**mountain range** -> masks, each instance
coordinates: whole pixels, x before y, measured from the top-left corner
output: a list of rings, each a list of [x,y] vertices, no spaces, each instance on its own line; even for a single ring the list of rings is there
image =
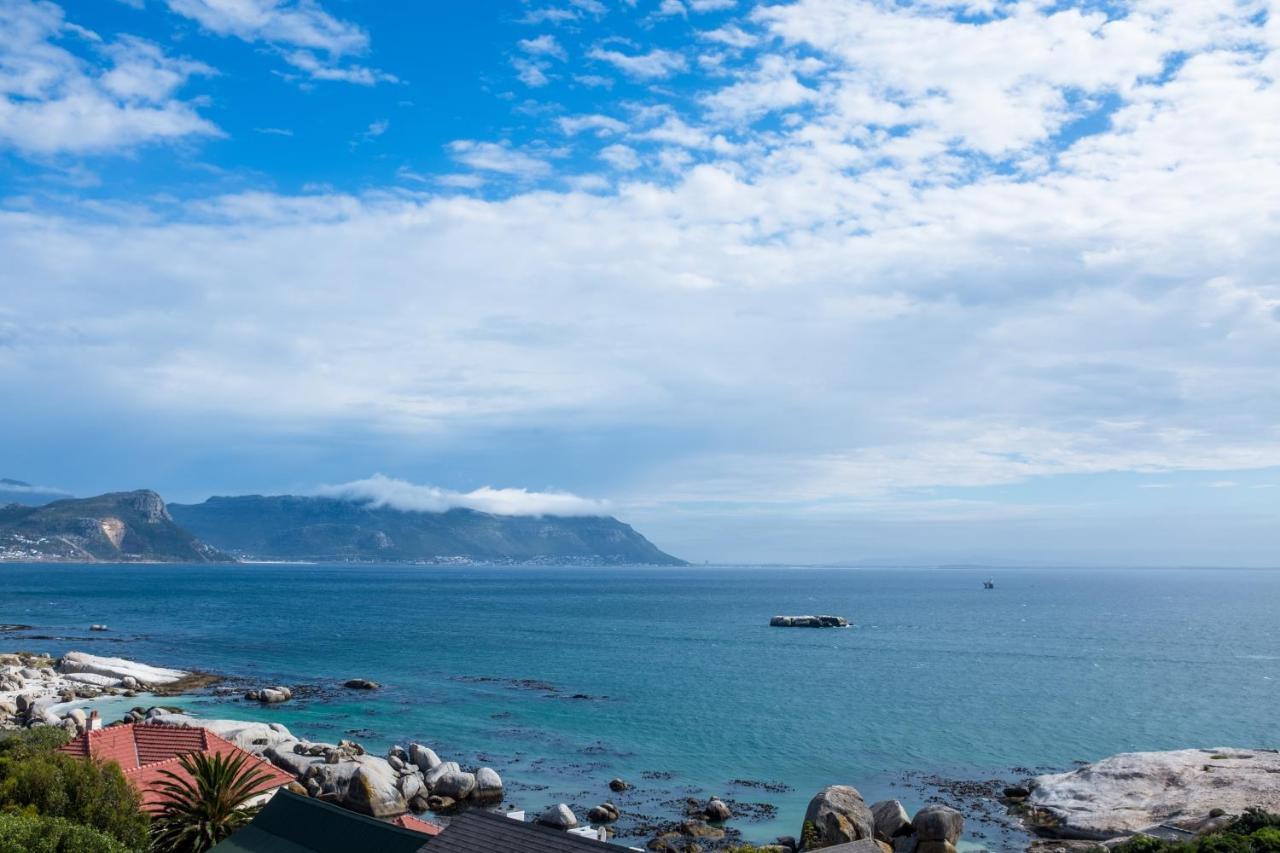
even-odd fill
[[[408,511],[352,500],[294,495],[213,497],[199,504],[166,504],[156,492],[143,490],[105,494],[91,498],[64,498],[36,506],[11,503],[0,507],[0,560],[207,562],[246,560],[348,561],[365,562],[647,564],[680,565],[684,562],[665,553],[628,525],[608,516],[531,516],[497,515],[462,508],[439,512]]]

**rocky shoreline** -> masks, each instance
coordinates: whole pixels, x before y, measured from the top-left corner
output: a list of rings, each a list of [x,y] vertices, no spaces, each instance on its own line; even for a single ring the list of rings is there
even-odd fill
[[[1065,773],[1024,774],[1020,782],[948,780],[922,774],[906,774],[902,782],[927,804],[912,818],[897,799],[866,804],[855,787],[832,785],[813,797],[797,836],[779,838],[757,849],[782,853],[823,845],[865,842],[859,853],[955,853],[968,816],[971,828],[964,841],[1004,850],[1029,846],[1040,851],[1094,848],[1164,825],[1191,832],[1211,831],[1252,805],[1280,811],[1280,750],[1221,748],[1116,755]],[[353,739],[329,743],[298,737],[282,724],[193,717],[174,708],[135,706],[123,722],[203,727],[296,776],[300,791],[382,819],[410,812],[447,816],[467,807],[499,807],[509,790],[495,769],[442,760],[432,747],[418,743],[392,746],[384,756],[370,754]],[[102,697],[172,696],[208,688],[222,679],[216,675],[152,666],[124,659],[69,652],[60,658],[24,653],[0,654],[0,728],[48,724],[79,733],[93,724],[80,704]],[[629,782],[615,778],[597,794],[585,790],[575,805],[556,803],[536,820],[565,830],[585,822],[627,838],[647,839],[647,849],[667,853],[715,850],[743,843],[741,824],[774,817],[774,806],[719,796],[687,797],[655,803],[671,817],[645,816],[646,806]],[[214,690],[269,705],[292,700],[295,690],[281,685],[236,689],[231,682]],[[765,791],[788,791],[783,783],[735,780],[732,786]],[[377,690],[377,683],[352,678],[345,689]],[[640,775],[659,782],[671,777],[656,771]]]

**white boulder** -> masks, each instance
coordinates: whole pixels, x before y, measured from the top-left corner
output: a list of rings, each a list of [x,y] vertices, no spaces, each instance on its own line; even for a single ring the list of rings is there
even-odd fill
[[[62,674],[87,673],[108,677],[118,681],[131,676],[141,684],[156,685],[170,684],[188,676],[185,671],[155,667],[120,658],[100,657],[81,652],[72,651],[64,655],[57,667]]]
[[[1269,749],[1217,748],[1119,754],[1065,773],[1037,777],[1027,804],[1032,825],[1041,832],[1064,838],[1104,840],[1125,835],[1163,822],[1204,818],[1212,809],[1220,808],[1234,815],[1253,805],[1273,811],[1280,811],[1280,751]]]
[[[181,714],[166,714],[147,721],[153,724],[173,725],[204,728],[229,741],[242,749],[260,756],[269,748],[289,744],[290,748],[298,739],[292,735],[286,727],[278,723],[263,723],[234,720],[207,719]]]

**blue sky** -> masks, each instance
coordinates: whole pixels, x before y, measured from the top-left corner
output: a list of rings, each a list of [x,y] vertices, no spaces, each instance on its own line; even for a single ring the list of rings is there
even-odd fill
[[[1266,0],[1067,2],[808,0],[566,0],[417,4],[281,0],[113,0],[0,3],[0,474],[79,493],[147,486],[176,501],[243,492],[386,492],[407,503],[457,502],[514,511],[612,511],[688,559],[763,562],[898,561],[1277,565],[1280,542],[1280,13]]]

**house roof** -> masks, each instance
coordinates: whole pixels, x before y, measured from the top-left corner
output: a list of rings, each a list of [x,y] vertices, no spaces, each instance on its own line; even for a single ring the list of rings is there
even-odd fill
[[[514,819],[489,811],[472,809],[454,818],[442,833],[429,842],[426,853],[602,853],[613,848],[599,841],[568,834],[562,831]]]
[[[246,756],[248,766],[268,774],[258,787],[261,793],[296,781],[292,775],[248,753],[204,728],[141,724],[132,724],[109,727],[81,734],[58,750],[63,753],[104,762],[117,762],[126,778],[142,794],[143,807],[148,810],[158,810],[163,802],[158,786],[167,781],[166,770],[186,780],[189,776],[180,764],[180,756],[195,752],[232,757],[238,755]]]
[[[402,815],[394,819],[392,823],[397,826],[408,829],[431,836],[439,835],[443,830],[443,827],[437,824],[422,820],[411,815]]]
[[[341,808],[326,802],[282,790],[272,797],[250,824],[214,847],[210,853],[362,853],[366,851],[386,853],[428,853],[439,838],[427,839],[422,833]]]

